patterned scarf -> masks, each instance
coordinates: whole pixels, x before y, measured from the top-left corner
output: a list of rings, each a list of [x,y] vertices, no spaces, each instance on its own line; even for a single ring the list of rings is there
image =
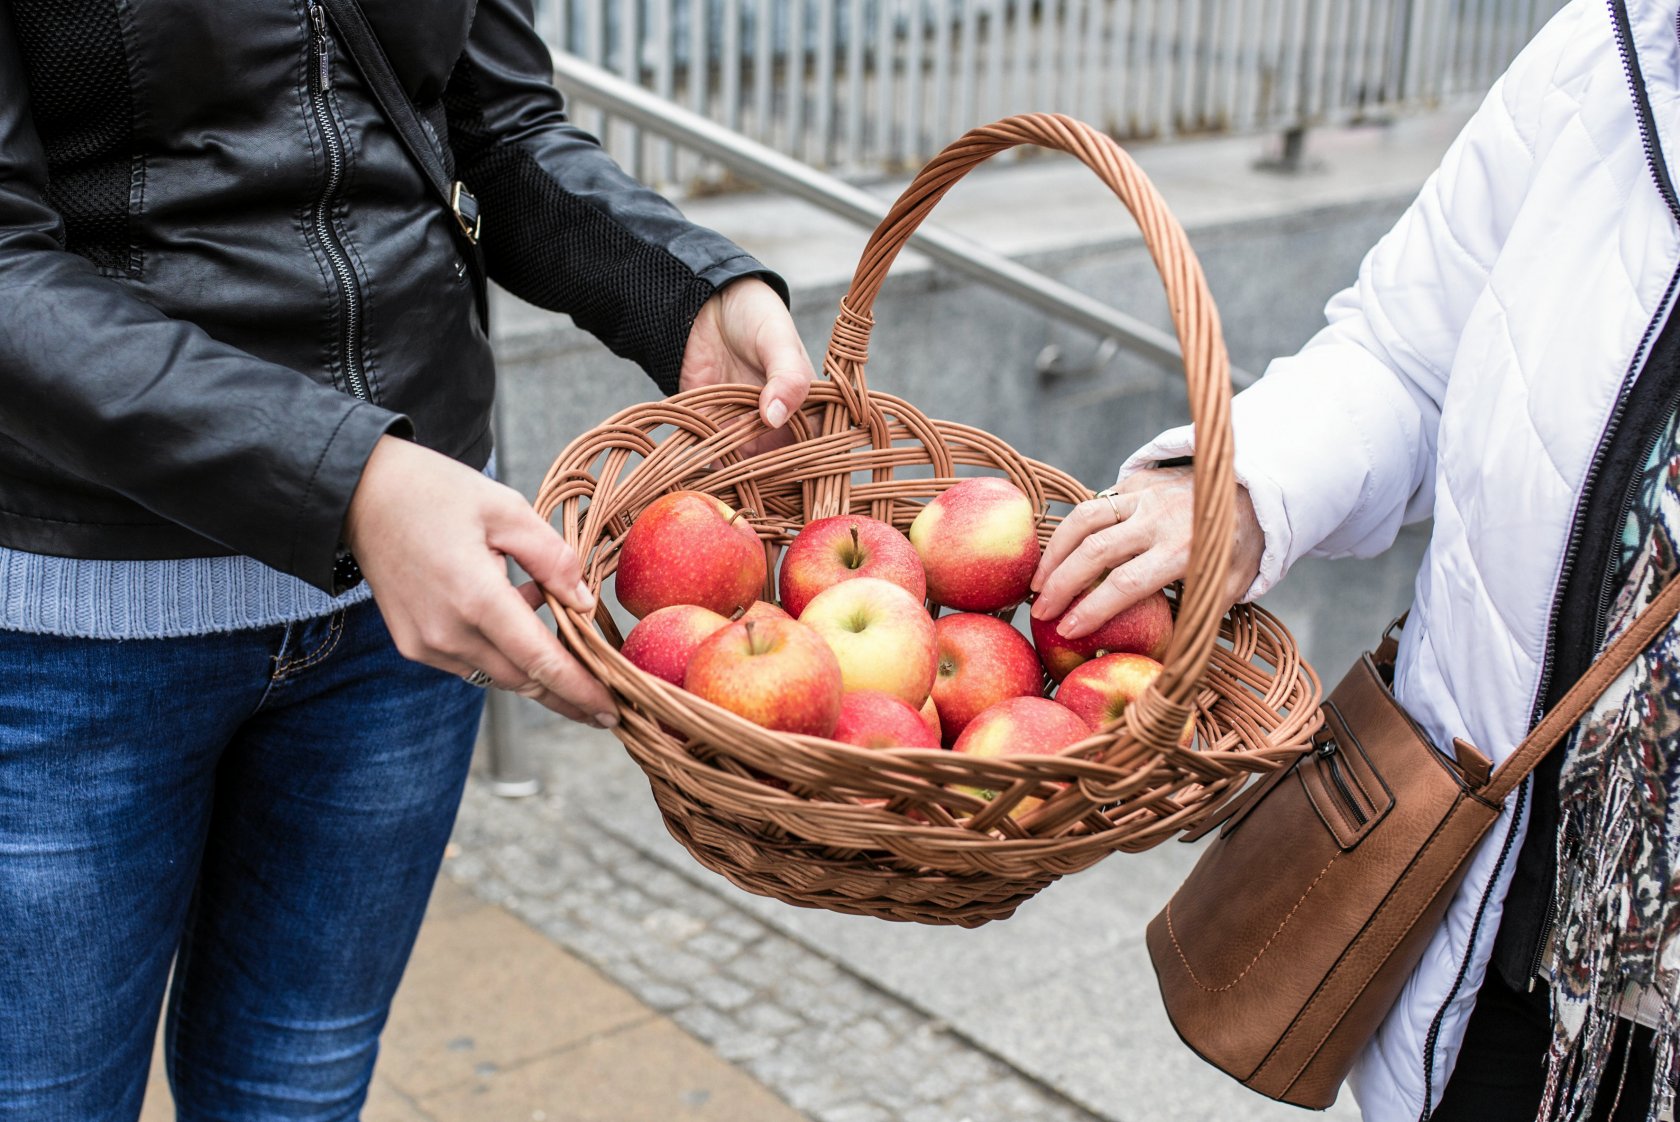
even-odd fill
[[[1599,1093],[1619,1097],[1625,1069],[1605,1073],[1619,1021],[1638,1004],[1640,1019],[1654,1028],[1656,1077],[1649,1119],[1673,1117],[1674,1083],[1680,1072],[1680,870],[1680,626],[1675,625],[1637,659],[1596,702],[1567,747],[1560,778],[1557,913],[1554,930],[1553,995],[1554,1033],[1542,1119],[1589,1119]],[[1622,541],[1620,594],[1609,615],[1606,642],[1613,640],[1680,570],[1680,449],[1673,421],[1644,471]]]

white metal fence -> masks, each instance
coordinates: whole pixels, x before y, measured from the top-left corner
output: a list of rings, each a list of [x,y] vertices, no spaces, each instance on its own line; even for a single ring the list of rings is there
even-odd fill
[[[1265,132],[1355,119],[1478,93],[1485,89],[1562,0],[539,0],[538,24],[551,45],[613,70],[636,84],[814,166],[856,177],[916,166],[969,127],[1018,111],[1049,110],[1071,113],[1128,140],[1218,131]],[[578,103],[575,115],[639,175],[667,186],[703,184],[718,174],[664,140],[653,140]]]

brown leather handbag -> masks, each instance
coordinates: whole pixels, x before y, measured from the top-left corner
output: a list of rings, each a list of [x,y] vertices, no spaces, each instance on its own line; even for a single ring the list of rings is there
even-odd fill
[[[1312,749],[1237,800],[1227,816],[1199,827],[1186,841],[1218,831],[1191,874],[1147,930],[1147,945],[1169,1017],[1181,1038],[1200,1056],[1255,1091],[1295,1105],[1322,1110],[1332,1104],[1353,1063],[1394,1002],[1442,917],[1475,846],[1496,819],[1504,800],[1631,662],[1668,626],[1680,608],[1680,581],[1673,581],[1592,666],[1497,770],[1470,744],[1455,739],[1456,758],[1436,749],[1390,693],[1396,644],[1392,626],[1375,652],[1364,655],[1327,699]]]

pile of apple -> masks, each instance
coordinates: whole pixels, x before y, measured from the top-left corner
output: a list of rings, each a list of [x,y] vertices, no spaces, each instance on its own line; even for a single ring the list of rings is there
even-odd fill
[[[617,599],[640,621],[625,639],[621,653],[637,667],[767,728],[823,737],[866,748],[945,748],[978,756],[1055,753],[1116,721],[1158,673],[1174,622],[1165,594],[1154,593],[1086,637],[1069,640],[1056,633],[1061,617],[1031,621],[1032,644],[1001,616],[1025,600],[1040,557],[1035,514],[1027,495],[1005,479],[975,478],[955,484],[922,508],[906,536],[885,522],[856,514],[821,519],[805,526],[785,551],[779,574],[780,606],[758,599],[766,584],[766,554],[754,529],[722,500],[696,491],[667,493],[644,509],[623,540],[616,576]],[[1018,816],[1038,803],[1029,798],[1013,808]],[[935,618],[927,602],[955,611]],[[1045,698],[1046,677],[1057,686],[1053,700]],[[996,792],[964,789],[986,800]]]

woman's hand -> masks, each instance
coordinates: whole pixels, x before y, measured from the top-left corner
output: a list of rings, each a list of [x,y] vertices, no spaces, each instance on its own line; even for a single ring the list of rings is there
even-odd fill
[[[695,316],[686,345],[678,383],[681,390],[724,384],[762,386],[758,407],[765,425],[780,430],[789,416],[803,404],[814,376],[812,366],[786,306],[770,286],[755,277],[736,280],[712,296]],[[743,449],[749,454],[785,444],[792,439],[788,433],[761,436]]]
[[[439,453],[387,435],[377,443],[350,504],[343,536],[364,573],[399,652],[408,658],[464,677],[482,669],[497,687],[517,692],[573,720],[604,726],[617,724],[616,706],[608,692],[566,650],[535,614],[545,588],[573,610],[592,611],[595,600],[582,580],[576,555],[520,494]],[[512,557],[536,582],[515,587],[509,579],[503,557]]]
[[[1130,476],[1114,488],[1112,500],[1102,495],[1078,505],[1054,532],[1031,584],[1038,596],[1031,609],[1033,619],[1054,617],[1094,582],[1102,581],[1058,627],[1058,633],[1069,640],[1087,635],[1125,608],[1186,575],[1193,515],[1191,472],[1189,467],[1146,470]],[[1234,604],[1252,584],[1258,573],[1265,541],[1246,490],[1239,486],[1235,514],[1235,532],[1231,562],[1222,587],[1226,604]]]

